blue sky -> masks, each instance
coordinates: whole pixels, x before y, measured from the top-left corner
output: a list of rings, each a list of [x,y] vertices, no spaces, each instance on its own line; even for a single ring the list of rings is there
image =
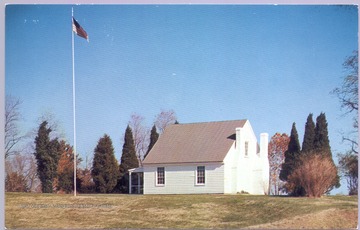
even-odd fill
[[[257,136],[262,132],[268,132],[270,136],[278,132],[290,133],[292,123],[296,122],[301,143],[307,115],[313,113],[315,119],[322,111],[326,114],[329,127],[329,136],[333,154],[346,150],[350,146],[341,142],[341,132],[351,132],[351,116],[344,116],[337,98],[329,92],[341,84],[344,71],[341,63],[358,48],[358,12],[356,7],[346,7],[319,5],[308,6],[258,5],[74,5],[74,16],[88,34],[90,42],[75,36],[75,49],[77,144],[78,154],[91,156],[99,138],[106,133],[112,138],[117,159],[120,160],[124,131],[132,113],[140,114],[146,118],[146,124],[151,127],[156,115],[162,110],[174,109],[180,123],[244,119],[249,119]],[[45,112],[53,112],[67,141],[73,145],[71,21],[71,5],[8,5],[6,9],[5,92],[22,100],[21,113],[24,118],[20,125],[23,133],[38,128],[38,118]]]

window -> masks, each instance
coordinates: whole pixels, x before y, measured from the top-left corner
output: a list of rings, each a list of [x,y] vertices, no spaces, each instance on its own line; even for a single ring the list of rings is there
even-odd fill
[[[165,185],[165,171],[164,167],[158,167],[157,170],[157,183],[155,184],[160,185]]]
[[[245,142],[245,157],[248,157],[248,148],[249,142]]]
[[[205,166],[197,166],[197,181],[196,181],[197,183],[195,184],[201,185],[205,184]]]

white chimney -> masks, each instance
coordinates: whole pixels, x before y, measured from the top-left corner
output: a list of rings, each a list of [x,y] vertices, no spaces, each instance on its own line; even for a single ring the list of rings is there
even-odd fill
[[[263,185],[264,183],[264,194],[268,194],[269,190],[269,183],[270,169],[268,157],[268,136],[270,136],[266,133],[261,133],[260,136],[260,155],[262,163]]]
[[[263,157],[267,159],[268,159],[268,135],[269,137],[268,133],[261,133],[260,136],[260,157],[263,158]]]
[[[235,143],[236,149],[240,149],[240,142],[241,144],[240,139],[241,141],[242,128],[236,128],[236,139]]]

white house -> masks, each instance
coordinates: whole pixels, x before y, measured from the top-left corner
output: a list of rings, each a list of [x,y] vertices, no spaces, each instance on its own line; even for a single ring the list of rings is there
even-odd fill
[[[167,127],[143,162],[143,168],[129,170],[131,177],[131,172],[143,172],[143,194],[186,194],[209,193],[219,193],[232,194],[244,192],[251,194],[264,194],[268,193],[269,181],[268,142],[268,134],[263,132],[260,136],[260,146],[258,142],[248,119],[231,121],[212,122],[185,124],[175,124]]]

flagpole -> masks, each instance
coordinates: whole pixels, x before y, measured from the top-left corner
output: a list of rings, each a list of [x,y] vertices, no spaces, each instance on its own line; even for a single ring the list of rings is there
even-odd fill
[[[77,192],[76,187],[76,172],[77,168],[76,151],[76,114],[75,87],[75,70],[74,51],[74,32],[75,31],[71,30],[72,34],[72,74],[73,92],[73,126],[74,144],[74,148],[73,152],[74,158],[74,195],[75,197]],[[72,26],[73,24],[73,6],[72,8]]]

